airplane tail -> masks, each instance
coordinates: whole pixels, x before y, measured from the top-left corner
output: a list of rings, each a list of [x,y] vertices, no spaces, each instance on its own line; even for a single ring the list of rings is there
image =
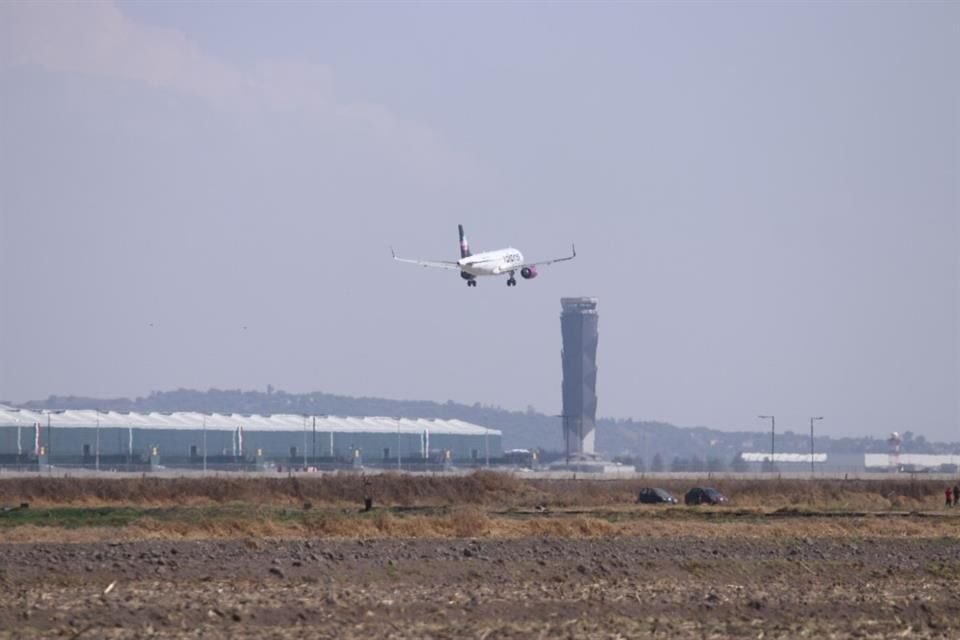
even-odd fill
[[[459,232],[460,248],[460,252],[461,258],[465,258],[471,255],[471,252],[469,248],[469,244],[464,231],[463,225],[458,225]]]

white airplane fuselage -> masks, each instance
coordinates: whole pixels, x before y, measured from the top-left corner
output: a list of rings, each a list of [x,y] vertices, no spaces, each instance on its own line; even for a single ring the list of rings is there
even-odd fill
[[[489,276],[505,274],[514,271],[524,264],[523,254],[518,250],[513,248],[507,248],[498,250],[483,252],[461,258],[458,262],[463,272],[476,276]]]
[[[460,259],[455,261],[449,260],[424,260],[398,257],[391,247],[393,259],[400,262],[409,263],[424,267],[439,268],[458,271],[461,278],[472,288],[477,286],[477,278],[483,276],[492,276],[507,275],[506,284],[510,287],[516,286],[518,282],[515,276],[517,273],[523,280],[531,280],[537,277],[539,267],[570,260],[576,257],[575,247],[571,244],[571,255],[533,262],[525,262],[523,255],[520,251],[512,247],[473,254],[470,250],[463,226],[458,225]]]

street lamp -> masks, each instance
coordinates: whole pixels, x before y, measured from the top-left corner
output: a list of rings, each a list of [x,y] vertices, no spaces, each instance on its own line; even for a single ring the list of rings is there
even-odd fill
[[[398,416],[394,418],[396,423],[397,431],[397,466],[398,472],[402,470],[401,459],[401,434],[400,427],[401,417]]]
[[[40,451],[44,450],[46,456],[52,460],[52,429],[51,418],[52,414],[62,415],[66,410],[57,410],[43,409],[40,414],[46,414],[47,418],[47,430],[46,443],[44,446],[40,433],[40,423],[37,424],[36,442],[35,447],[36,451],[36,455],[40,455]]]
[[[307,470],[307,421],[308,415],[303,413],[303,469],[305,473]]]
[[[95,470],[99,473],[100,467],[100,415],[101,411],[98,407],[96,410],[96,425],[95,448]]]
[[[17,448],[18,464],[22,463],[21,462],[22,450],[21,431],[20,424],[19,409],[16,409],[17,413],[16,422]]]
[[[810,457],[811,475],[815,474],[814,473],[814,421],[824,420],[823,416],[818,417],[810,417]]]
[[[565,443],[566,462],[568,470],[570,465],[570,442],[568,426],[568,421],[567,423],[568,416],[565,414],[561,414],[552,416],[563,420],[562,425]]]
[[[203,453],[203,457],[202,464],[203,474],[206,475],[207,469],[207,439],[206,430],[207,416],[204,412],[203,419],[202,442]]]
[[[771,422],[771,446],[770,467],[770,471],[773,472],[774,468],[775,444],[775,416],[769,415],[761,415],[757,417],[760,419],[769,419]]]
[[[484,430],[485,454],[485,465],[488,469],[490,465],[489,462],[489,444],[488,439],[489,433],[489,429],[485,427]]]

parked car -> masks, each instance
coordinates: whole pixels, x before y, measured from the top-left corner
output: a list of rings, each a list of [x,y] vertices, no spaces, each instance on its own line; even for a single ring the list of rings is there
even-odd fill
[[[671,494],[663,489],[657,488],[646,487],[641,489],[638,494],[637,503],[650,504],[677,504],[678,500]]]
[[[704,487],[694,487],[685,494],[685,504],[690,505],[698,505],[702,504],[717,505],[728,503],[728,498],[714,488]]]

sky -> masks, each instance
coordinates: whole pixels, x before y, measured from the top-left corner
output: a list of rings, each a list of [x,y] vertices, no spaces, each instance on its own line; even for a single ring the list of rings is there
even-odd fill
[[[818,433],[879,436],[908,429],[934,439],[960,441],[960,4],[947,2],[539,3],[317,3],[0,2],[0,399],[18,402],[54,395],[131,396],[184,387],[263,389],[485,404],[560,413],[560,297],[590,294],[599,299],[598,414],[727,429],[765,430],[760,414],[776,414],[778,429],[804,430],[810,416],[825,416]],[[542,269],[539,278],[508,288],[502,279],[482,279],[474,290],[452,273],[393,262],[389,254],[440,260],[457,259],[456,224],[464,224],[474,250],[517,246],[529,260],[563,256],[575,241],[578,259]]]

